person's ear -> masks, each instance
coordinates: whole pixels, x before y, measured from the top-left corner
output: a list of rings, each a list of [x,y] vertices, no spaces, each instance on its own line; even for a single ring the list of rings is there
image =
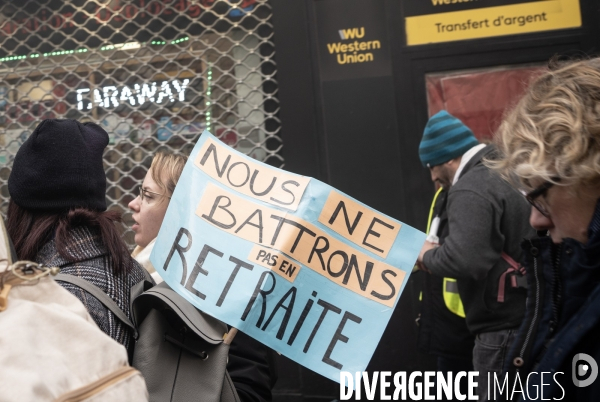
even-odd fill
[[[458,168],[458,167],[460,164],[462,157],[463,156],[459,156],[459,157],[452,159],[445,163],[449,166],[447,167],[454,167]]]
[[[452,159],[444,163],[445,167],[452,167],[454,164],[456,160],[456,158],[454,159]]]

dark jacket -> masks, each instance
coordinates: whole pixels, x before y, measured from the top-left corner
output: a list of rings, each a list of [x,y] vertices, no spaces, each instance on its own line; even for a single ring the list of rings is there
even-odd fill
[[[276,357],[274,351],[242,332],[238,332],[230,346],[227,369],[242,402],[265,402],[273,400],[271,391],[275,384],[278,378]]]
[[[472,360],[472,352],[474,345],[474,337],[469,331],[466,325],[465,319],[450,311],[446,305],[443,297],[444,289],[444,278],[434,274],[422,273],[422,292],[421,313],[419,322],[418,347],[420,352],[456,359]],[[438,196],[434,207],[433,216],[439,217],[440,221],[437,234],[441,245],[449,233],[446,207],[447,191],[441,191]]]
[[[424,257],[425,266],[435,274],[457,279],[459,293],[465,309],[467,324],[471,332],[475,334],[519,327],[524,315],[526,292],[524,288],[513,288],[506,281],[504,302],[498,302],[498,293],[501,276],[509,268],[509,264],[500,256],[503,251],[515,260],[519,260],[522,252],[520,246],[523,239],[532,237],[535,233],[529,224],[530,207],[523,196],[483,165],[482,158],[493,158],[494,148],[490,145],[476,153],[465,166],[457,182],[450,188],[448,202],[449,234],[443,245],[426,253]]]
[[[36,262],[51,267],[55,266],[61,268],[61,273],[73,275],[82,278],[98,287],[111,297],[131,320],[129,303],[131,287],[146,278],[143,268],[132,257],[131,262],[132,268],[127,272],[116,272],[106,247],[102,242],[100,234],[93,231],[86,227],[78,227],[69,233],[70,238],[68,252],[72,259],[71,261],[65,260],[58,252],[53,239],[44,245],[36,257]],[[109,310],[93,296],[75,285],[63,282],[58,282],[66,289],[78,298],[84,305],[100,329],[128,349],[133,346],[131,331]]]
[[[540,387],[542,383],[541,372],[550,372],[544,376],[544,398],[554,398],[566,401],[600,401],[600,378],[587,387],[575,387],[573,379],[574,356],[583,352],[592,357],[598,365],[600,358],[600,201],[588,229],[588,243],[584,245],[574,239],[566,239],[559,245],[554,245],[549,237],[534,239],[523,243],[529,288],[526,314],[525,319],[516,337],[507,369],[514,379],[517,372],[529,394],[524,400],[535,400],[535,386]],[[533,372],[529,380],[525,383],[528,374]],[[576,378],[586,380],[586,376]]]

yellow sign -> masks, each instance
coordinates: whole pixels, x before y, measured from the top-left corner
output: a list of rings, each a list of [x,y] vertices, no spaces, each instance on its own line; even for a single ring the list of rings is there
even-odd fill
[[[581,17],[579,0],[547,0],[533,2],[492,7],[406,17],[407,46],[418,45],[506,35],[518,34],[577,27],[581,27]],[[444,6],[450,3],[442,0],[431,0],[434,6]]]

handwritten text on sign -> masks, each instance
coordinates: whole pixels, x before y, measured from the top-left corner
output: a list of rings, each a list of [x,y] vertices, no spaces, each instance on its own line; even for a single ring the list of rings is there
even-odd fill
[[[152,262],[166,282],[195,306],[237,328],[292,359],[338,382],[340,370],[364,371],[387,324],[423,242],[424,234],[364,205],[323,183],[262,164],[229,148],[205,132],[196,145],[179,181],[151,257]]]
[[[196,158],[196,166],[217,181],[245,195],[273,205],[293,210],[297,209],[301,197],[309,182],[309,178],[290,174],[278,169],[267,169],[262,165],[243,155],[232,152],[223,152],[223,147],[218,145],[217,140],[207,140]]]

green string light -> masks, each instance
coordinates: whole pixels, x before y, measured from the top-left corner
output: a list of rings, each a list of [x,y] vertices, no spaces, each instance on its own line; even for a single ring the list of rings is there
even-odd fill
[[[172,44],[176,44],[184,42],[189,40],[189,37],[184,37],[179,39],[170,41],[169,43]],[[151,45],[166,45],[167,43],[166,41],[156,40],[152,41],[151,40]]]
[[[45,57],[60,56],[77,53],[85,53],[91,50],[85,48],[81,48],[73,50],[57,50],[40,54],[38,53],[30,54],[29,56],[25,55],[13,55],[0,58],[0,63],[3,62],[10,61],[21,60],[29,58],[38,58],[42,56]],[[176,44],[184,42],[189,40],[189,37],[184,37],[176,40],[170,41],[170,44]],[[114,50],[116,45],[107,45],[101,47],[100,51]],[[166,41],[162,41],[154,40],[156,41],[151,41],[151,45],[165,45],[168,43]],[[211,73],[209,70],[209,76]]]
[[[180,42],[188,41],[189,39],[189,37],[183,37],[185,38],[181,38],[176,40],[174,40],[169,43],[173,44],[182,43]],[[163,43],[164,45],[164,42]]]
[[[30,54],[29,56],[25,55],[8,56],[0,58],[0,62],[22,60],[29,58],[38,58],[41,56],[45,57],[52,56],[58,56],[71,54],[78,53],[83,53],[88,51],[89,49],[81,48],[76,50],[62,50],[45,53],[41,54],[37,53]]]
[[[206,128],[206,130],[210,132],[211,130],[211,105],[210,96],[212,92],[212,69],[210,65],[207,74],[207,90],[206,92],[207,100],[205,103],[207,107],[207,110],[205,114]]]

